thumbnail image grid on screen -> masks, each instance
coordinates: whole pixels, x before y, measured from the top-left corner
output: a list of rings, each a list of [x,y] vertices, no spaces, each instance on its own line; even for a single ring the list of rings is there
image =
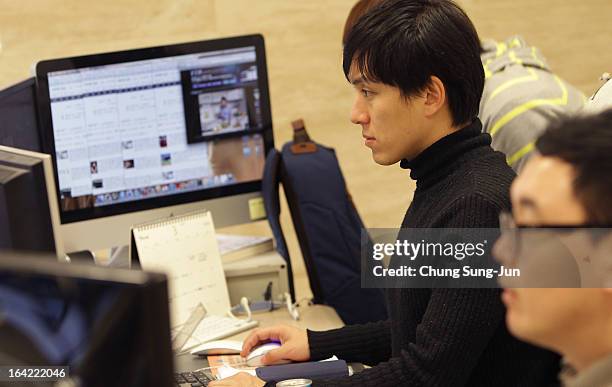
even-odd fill
[[[248,131],[252,126],[260,129],[259,95],[255,65],[255,46],[245,48],[146,60],[48,73],[49,91],[61,209],[65,212],[137,201],[150,198],[204,190],[216,187],[261,179],[265,155],[264,142],[261,131]],[[201,89],[195,97],[198,105],[196,111],[186,110],[185,94],[194,90],[194,85],[184,80],[184,74],[193,72],[217,74],[221,69],[239,69],[241,83],[204,93]],[[188,143],[187,123],[194,118],[198,121],[212,109],[219,110],[222,97],[227,101],[228,111],[218,116],[226,118],[228,123],[222,136],[207,136],[205,142]],[[215,118],[204,122],[214,130],[219,120]],[[225,147],[224,157],[213,148]]]

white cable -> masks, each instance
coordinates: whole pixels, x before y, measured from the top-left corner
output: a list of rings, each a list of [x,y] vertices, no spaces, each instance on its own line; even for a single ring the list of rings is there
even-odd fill
[[[252,312],[249,304],[249,300],[245,297],[241,297],[240,304],[247,315],[246,319],[243,321],[250,322],[252,321]],[[228,315],[233,318],[239,320],[243,320],[237,317],[233,314],[231,308],[228,312]]]
[[[299,304],[304,301],[308,301],[310,303],[311,300],[308,298],[302,298],[297,302],[293,303],[290,295],[287,291],[283,294],[284,302],[280,305],[284,304],[285,305],[290,316],[296,321],[300,319],[300,314],[298,308]],[[247,316],[244,321],[248,322],[252,321],[252,312],[249,301],[246,297],[241,297],[240,303],[242,310],[246,312]],[[234,315],[231,309],[227,312],[229,316],[236,319],[241,320],[240,318]],[[276,306],[276,302],[272,301],[272,305]]]
[[[285,292],[284,295],[287,308],[288,312],[292,318],[296,321],[300,319],[300,315],[298,310],[295,303],[293,305],[292,300],[290,294],[287,292]]]

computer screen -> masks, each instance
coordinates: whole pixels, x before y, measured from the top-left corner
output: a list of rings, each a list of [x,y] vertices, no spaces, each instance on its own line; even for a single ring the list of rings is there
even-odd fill
[[[170,335],[167,283],[165,275],[75,264],[67,264],[34,256],[3,253],[0,257],[0,356],[0,366],[54,366],[69,367],[65,374],[73,381],[64,385],[99,386],[173,386],[173,362]],[[18,380],[8,384],[20,385]],[[51,383],[35,385],[59,385]]]
[[[55,232],[59,219],[53,181],[53,174],[51,160],[49,155],[4,146],[0,146],[0,248],[9,249],[54,252],[58,254],[62,254],[62,245]]]
[[[29,78],[0,91],[0,144],[8,146],[37,152],[41,152],[42,146],[39,132],[36,102],[36,86],[34,78]]]
[[[249,201],[259,196],[265,156],[273,144],[271,115],[263,38],[259,35],[246,36],[119,52],[44,61],[37,64],[37,76],[42,133],[45,150],[53,156],[62,226],[79,223],[80,230],[83,222],[119,215],[138,215],[123,223],[131,225],[167,215],[160,212],[143,214],[144,211],[200,202],[196,209],[206,207],[212,210],[216,224],[234,224],[252,220]],[[122,228],[121,244],[127,244],[128,231],[115,221],[115,227]],[[67,251],[93,247],[67,242]],[[220,206],[210,201],[243,195],[232,202],[226,200]],[[195,208],[172,208],[172,213],[187,212]],[[109,224],[95,235],[108,234]]]

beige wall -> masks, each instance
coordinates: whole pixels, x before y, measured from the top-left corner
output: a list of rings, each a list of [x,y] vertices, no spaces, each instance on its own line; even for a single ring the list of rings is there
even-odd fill
[[[412,197],[413,184],[406,173],[397,167],[379,167],[372,162],[368,151],[362,144],[359,129],[347,121],[353,93],[341,73],[340,37],[344,20],[352,4],[353,0],[314,0],[304,1],[282,0],[149,0],[103,1],[75,0],[0,0],[0,88],[28,77],[30,65],[40,59],[156,45],[251,33],[262,33],[266,38],[275,138],[278,146],[290,138],[290,120],[303,116],[312,138],[336,148],[351,192],[368,227],[397,226]],[[474,21],[481,37],[501,39],[516,33],[522,34],[530,43],[539,46],[556,72],[587,94],[597,88],[599,75],[605,71],[612,71],[612,2],[608,0],[569,1],[565,0],[465,0],[460,2]],[[302,275],[298,281],[300,296],[308,293]],[[290,237],[290,245],[294,256],[299,256],[295,237]],[[291,233],[287,209],[282,222]],[[296,271],[303,273],[301,266]]]

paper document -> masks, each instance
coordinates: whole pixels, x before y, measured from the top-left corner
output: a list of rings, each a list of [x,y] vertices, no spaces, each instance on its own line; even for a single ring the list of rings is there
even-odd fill
[[[246,365],[246,360],[239,355],[212,355],[207,357],[211,374],[220,379],[228,378],[240,372],[246,372],[254,376],[256,375],[255,373],[256,367],[250,367]]]
[[[208,360],[211,374],[219,379],[228,378],[238,373],[243,372],[256,376],[256,367],[250,367],[245,364],[245,359],[237,355],[220,355],[216,356],[208,356]],[[332,361],[339,360],[335,355],[327,359],[321,360],[322,362],[327,361]]]
[[[236,235],[220,234],[216,234],[217,241],[219,246],[220,254],[223,255],[255,245],[269,241],[271,241],[272,237],[248,236]]]

